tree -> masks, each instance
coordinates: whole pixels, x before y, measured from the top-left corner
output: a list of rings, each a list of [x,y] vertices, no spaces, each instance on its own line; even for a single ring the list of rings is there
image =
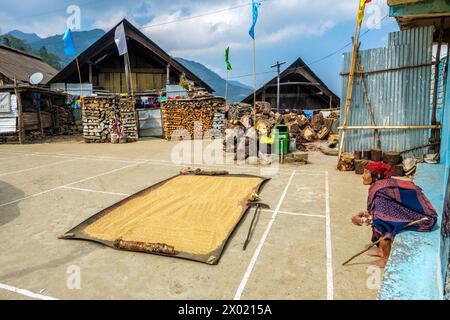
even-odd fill
[[[26,52],[31,52],[32,50],[31,45],[27,42],[18,38],[15,37],[9,34],[5,34],[5,35],[0,36],[0,43],[7,46]]]
[[[42,58],[46,63],[58,70],[62,69],[61,60],[57,55],[53,53],[48,51],[48,49],[44,46],[43,45],[40,49],[35,52],[35,54],[36,54]]]

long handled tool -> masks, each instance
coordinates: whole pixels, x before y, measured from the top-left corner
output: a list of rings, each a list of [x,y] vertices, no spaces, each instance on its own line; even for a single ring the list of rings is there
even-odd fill
[[[386,237],[384,236],[380,238],[380,239],[373,243],[368,246],[367,248],[353,256],[348,260],[342,264],[344,266],[359,256],[370,250],[372,248],[378,244],[382,241],[386,239]],[[415,221],[414,221],[404,226],[401,230],[403,230],[415,225],[421,222],[430,220],[426,217],[419,220]]]
[[[252,202],[254,203],[250,203],[250,205],[255,207],[255,211],[248,231],[247,237],[244,243],[243,247],[243,251],[245,251],[250,241],[252,232],[256,219],[262,208],[266,209],[270,209],[270,207],[266,204],[259,202]]]

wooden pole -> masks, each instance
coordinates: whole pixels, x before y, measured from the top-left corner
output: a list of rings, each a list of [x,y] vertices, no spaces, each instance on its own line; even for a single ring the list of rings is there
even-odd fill
[[[41,139],[45,138],[44,137],[44,130],[42,121],[42,117],[40,105],[39,105],[37,109],[37,114],[39,127],[41,134]]]
[[[348,121],[349,111],[352,99],[355,72],[358,53],[359,39],[362,21],[363,20],[359,21],[359,17],[355,29],[355,33],[353,39],[353,48],[351,61],[349,73],[349,80],[348,82],[346,98],[344,110],[344,120],[343,125],[344,129],[342,133],[339,145],[339,157],[340,157],[344,149],[346,134],[346,129]],[[362,8],[363,12],[365,8],[365,4],[364,3]],[[358,16],[359,14],[359,8],[358,9]]]
[[[132,77],[132,71],[130,59],[128,53],[127,55],[128,65],[129,71],[129,75],[130,79],[129,77],[131,92],[131,94],[134,98],[134,89]]]
[[[439,77],[441,57],[441,50],[443,39],[444,33],[445,17],[442,17],[440,21],[440,26],[438,42],[436,57],[435,66],[434,84],[432,112],[431,119],[431,124],[436,126],[437,122],[436,113],[437,113],[438,93]],[[439,132],[436,130],[431,130],[431,134],[430,141],[432,143],[439,141]],[[439,153],[439,146],[434,146],[434,153]]]
[[[369,97],[365,80],[364,79],[363,68],[360,59],[359,55],[358,53],[357,66],[359,75],[363,90],[364,94],[365,101],[367,106],[370,119],[373,126],[376,126],[376,123],[374,114],[372,106]],[[381,140],[380,133],[378,129],[374,129],[376,148],[381,150]]]
[[[225,88],[225,106],[227,106],[227,102],[228,90],[228,85],[229,75],[229,71],[227,67],[226,77]]]
[[[90,82],[93,86],[93,63],[90,62],[88,66],[89,66],[89,84]]]
[[[253,119],[253,124],[255,132],[255,153],[257,153],[253,156],[258,156],[258,150],[257,145],[258,147],[258,140],[257,142],[258,137],[256,127],[256,78],[256,42],[254,38],[252,43],[253,45],[253,81],[254,89],[253,96],[254,100]]]
[[[124,54],[124,64],[125,70],[126,84],[127,94],[130,95],[131,93],[132,88],[131,87],[131,79],[129,61],[129,57],[128,52]]]
[[[431,119],[433,125],[435,125],[437,120],[436,121],[436,117],[437,101],[438,95],[439,71],[440,63],[441,59],[440,58],[444,32],[444,23],[445,19],[446,18],[442,17],[440,22],[440,26],[438,42],[437,49],[435,65],[434,85],[433,100],[433,106]]]
[[[353,256],[341,265],[343,265],[344,266],[359,256],[368,251],[375,246],[381,242],[381,241],[386,239],[386,237],[384,236],[382,237],[381,237],[375,242],[367,246],[367,248],[361,251]],[[406,229],[419,223],[428,220],[426,217],[419,220],[415,221],[414,221],[408,224],[401,229],[402,230]]]
[[[18,115],[18,123],[19,129],[18,127],[19,137],[19,142],[20,144],[24,144],[25,140],[24,128],[23,115],[21,92],[18,90],[16,77],[15,79],[14,77],[14,86],[15,94],[17,99]]]
[[[79,64],[78,57],[75,58],[78,72],[80,87],[80,93],[81,101],[83,96],[82,82],[80,66]]]

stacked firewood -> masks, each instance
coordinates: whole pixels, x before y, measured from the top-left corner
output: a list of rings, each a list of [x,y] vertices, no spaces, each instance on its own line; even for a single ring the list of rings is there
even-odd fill
[[[221,131],[219,132],[224,132],[225,122],[225,114],[223,113],[214,113],[213,117],[212,128]]]
[[[224,115],[225,111],[225,99],[217,97],[203,97],[194,99],[184,99],[170,100],[162,102],[161,106],[165,137],[168,141],[173,137],[179,139],[200,139],[212,129],[217,129],[222,135],[224,126],[225,119]]]
[[[235,103],[231,104],[228,104],[228,120],[240,120],[243,116],[251,114],[253,109],[252,105],[247,104],[243,103]]]
[[[224,148],[224,152],[229,154],[234,153],[235,160],[239,156],[246,158],[253,154],[251,148],[255,143],[256,136],[254,127],[256,127],[256,132],[261,136],[265,135],[270,136],[273,130],[276,125],[285,125],[288,127],[290,139],[295,139],[297,150],[306,150],[305,144],[307,143],[326,139],[332,131],[332,127],[339,118],[339,114],[334,112],[330,114],[325,118],[322,113],[316,112],[310,121],[303,113],[293,112],[287,112],[283,114],[272,112],[270,103],[258,101],[254,113],[251,105],[243,104],[232,104],[228,105],[228,123],[225,131]]]
[[[86,143],[97,142],[111,142],[111,132],[112,122],[115,117],[119,119],[125,136],[121,139],[130,142],[137,141],[138,137],[136,117],[135,106],[135,102],[133,98],[124,98],[117,96],[112,97],[89,97],[84,99],[83,114],[83,122],[84,128],[83,132],[84,138]]]
[[[57,118],[58,116],[57,123],[59,126],[59,134],[66,135],[71,135],[81,133],[83,132],[83,128],[82,123],[78,123],[75,119],[73,114],[72,109],[68,108],[69,107],[56,106],[57,109],[56,114]]]

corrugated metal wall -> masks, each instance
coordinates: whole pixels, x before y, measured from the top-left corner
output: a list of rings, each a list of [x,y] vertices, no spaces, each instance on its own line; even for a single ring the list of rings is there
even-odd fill
[[[387,48],[372,49],[359,52],[364,72],[398,68],[404,69],[365,74],[365,79],[369,96],[375,116],[376,125],[430,125],[430,112],[432,59],[433,27],[411,29],[406,31],[390,33]],[[387,151],[401,151],[428,144],[429,130],[381,130],[382,150]],[[371,125],[359,76],[356,75],[349,117],[348,126],[365,125]],[[345,151],[352,152],[357,149],[361,150],[375,147],[374,130],[348,130],[345,147]],[[342,101],[346,100],[349,68],[351,60],[351,53],[345,53],[343,65],[343,88]],[[406,157],[423,154],[424,148],[405,154]],[[344,105],[341,105],[341,114],[344,114]]]
[[[10,107],[9,112],[0,112],[0,134],[7,133],[12,133],[16,132],[17,128],[17,119],[18,115],[17,104],[17,97],[8,93],[6,98],[10,101],[9,102]]]

